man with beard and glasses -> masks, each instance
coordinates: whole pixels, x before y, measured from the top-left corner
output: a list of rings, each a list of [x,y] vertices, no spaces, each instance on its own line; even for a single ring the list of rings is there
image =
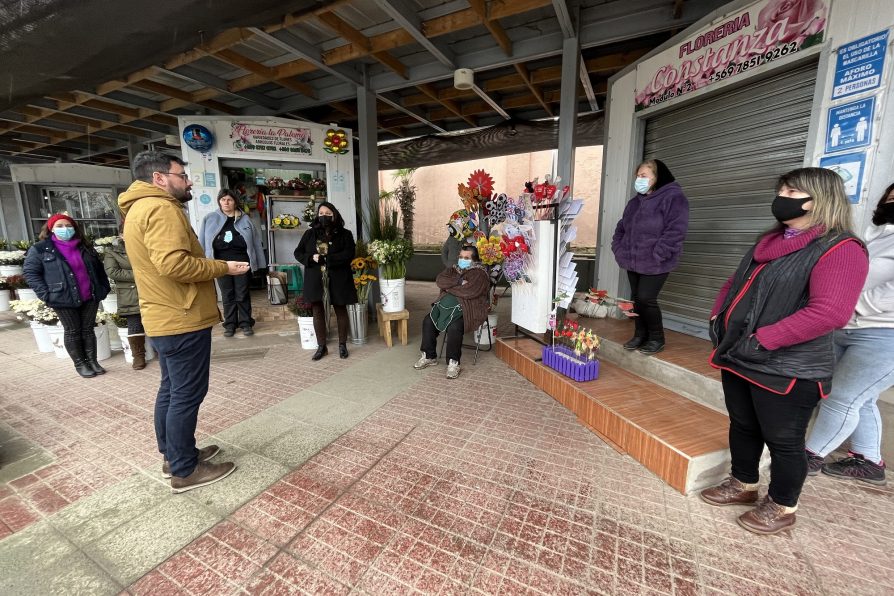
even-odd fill
[[[117,200],[125,221],[124,232],[127,253],[133,267],[144,328],[159,357],[161,380],[155,407],[155,428],[159,450],[164,456],[162,475],[171,478],[172,493],[180,493],[221,480],[235,470],[235,463],[208,463],[221,450],[215,444],[197,450],[195,436],[199,408],[208,390],[211,347],[211,328],[221,320],[213,280],[224,275],[241,275],[248,271],[249,263],[207,259],[185,213],[184,204],[191,199],[191,183],[181,159],[158,151],[143,151],[135,157],[132,165],[135,181]]]

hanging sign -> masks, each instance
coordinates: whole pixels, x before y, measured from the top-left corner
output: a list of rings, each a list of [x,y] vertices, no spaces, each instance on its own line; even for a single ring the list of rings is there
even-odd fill
[[[838,48],[832,95],[832,99],[836,99],[878,88],[881,84],[883,70],[888,41],[888,29],[849,43]]]
[[[827,120],[826,153],[833,153],[867,146],[871,143],[875,98],[870,98],[835,107],[829,108]]]
[[[859,203],[861,194],[866,161],[866,152],[856,152],[856,153],[827,156],[820,159],[820,167],[834,171],[841,177],[844,183],[846,196],[851,203]]]
[[[272,152],[305,155],[311,155],[313,143],[310,128],[303,128],[249,123],[234,121],[231,125],[231,131],[229,136],[233,152]]]
[[[186,145],[191,148],[202,153],[207,153],[212,148],[214,139],[212,133],[204,126],[196,124],[190,124],[185,127],[183,133],[183,138]]]
[[[821,43],[824,38],[828,0],[761,0],[741,10],[716,20],[682,42],[638,64],[636,76],[635,107],[637,111],[671,101],[681,96],[750,71],[766,70],[772,62]]]

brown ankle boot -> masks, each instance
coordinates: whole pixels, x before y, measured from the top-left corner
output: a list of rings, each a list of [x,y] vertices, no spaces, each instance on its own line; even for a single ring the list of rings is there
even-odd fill
[[[718,485],[701,491],[700,498],[707,503],[717,506],[742,505],[749,505],[757,502],[758,496],[758,492],[755,485],[753,489],[730,475],[725,481]]]
[[[128,336],[128,340],[133,358],[132,368],[136,370],[143,370],[146,366],[145,356],[146,352],[145,347],[145,335],[134,335],[132,336]]]
[[[755,508],[738,517],[737,521],[740,526],[752,532],[765,535],[775,534],[794,526],[796,521],[795,507],[787,507],[777,504],[767,495],[763,501]]]

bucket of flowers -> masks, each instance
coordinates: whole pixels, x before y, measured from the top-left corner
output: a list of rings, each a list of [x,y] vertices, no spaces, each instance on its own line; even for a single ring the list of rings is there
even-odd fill
[[[596,357],[600,346],[600,339],[591,329],[583,327],[575,320],[565,319],[561,325],[552,330],[552,345],[544,346],[542,352],[542,360],[545,365],[576,381],[583,382],[597,379],[599,372],[599,362]]]
[[[266,178],[266,184],[271,194],[275,195],[280,194],[283,188],[285,188],[285,181],[280,177],[274,176]]]
[[[308,223],[313,222],[317,215],[317,208],[315,198],[311,198],[311,199],[305,207],[303,211],[303,220]]]
[[[296,216],[289,213],[283,213],[272,218],[271,222],[274,228],[281,229],[296,229],[300,227],[302,221]]]
[[[318,347],[313,324],[313,305],[300,293],[295,299],[287,303],[287,308],[296,318],[298,322],[300,343],[303,349],[315,349]]]

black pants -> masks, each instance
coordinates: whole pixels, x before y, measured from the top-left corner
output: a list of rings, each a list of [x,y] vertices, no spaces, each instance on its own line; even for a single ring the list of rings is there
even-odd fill
[[[125,318],[127,322],[128,336],[144,335],[145,331],[142,323],[141,314],[137,313],[137,314],[126,315]]]
[[[732,459],[732,475],[743,483],[756,483],[759,479],[759,462],[765,443],[771,453],[771,481],[769,487],[769,496],[778,504],[791,507],[796,505],[807,474],[807,461],[805,449],[806,432],[812,413],[820,398],[817,382],[799,380],[788,395],[775,394],[726,371],[722,371],[722,381],[726,405],[730,418],[729,440]]]
[[[327,341],[326,316],[329,314],[325,312],[323,301],[312,303],[314,324],[314,329],[318,346],[324,346]],[[346,305],[331,305],[336,314],[337,322],[338,341],[341,345],[347,343],[349,323]]]
[[[249,289],[250,273],[239,275],[226,275],[217,279],[222,298],[224,314],[223,328],[234,330],[237,326],[243,328],[250,328],[254,326],[255,322],[251,315],[251,305]]]
[[[454,360],[460,363],[464,328],[464,322],[462,317],[460,317],[450,323],[446,329],[446,354],[447,360]],[[437,358],[437,339],[440,334],[429,313],[425,315],[423,323],[423,332],[421,349],[426,355],[426,357],[432,359]]]
[[[84,302],[79,308],[58,308],[54,309],[64,329],[64,334],[63,338],[65,347],[71,359],[76,362],[85,360],[88,352],[95,358],[97,346],[94,330],[96,314],[100,303],[92,300]]]
[[[669,274],[668,273],[653,275],[641,274],[631,271],[627,271],[628,277],[631,288],[631,299],[634,303],[633,311],[640,316],[634,317],[636,337],[640,337],[650,340],[664,341],[664,331],[661,312],[657,299],[660,292]]]

